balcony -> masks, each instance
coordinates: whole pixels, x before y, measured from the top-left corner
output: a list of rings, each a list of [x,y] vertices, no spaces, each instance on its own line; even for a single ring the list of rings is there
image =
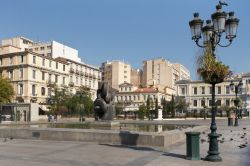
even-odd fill
[[[74,82],[72,81],[70,81],[68,85],[71,87],[75,86],[74,85]]]
[[[51,87],[55,85],[55,81],[50,80],[46,80],[48,81],[46,82],[48,87]]]
[[[89,75],[89,73],[85,72],[85,76],[88,77]]]
[[[72,68],[70,68],[70,73],[74,73],[74,69]]]
[[[80,75],[83,76],[84,74],[84,72],[82,71],[80,71]]]
[[[74,72],[79,75],[81,73],[79,72],[81,71],[77,70]]]

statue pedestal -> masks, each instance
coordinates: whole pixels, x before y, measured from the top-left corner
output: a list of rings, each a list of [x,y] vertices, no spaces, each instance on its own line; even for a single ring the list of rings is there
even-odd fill
[[[160,107],[158,110],[158,118],[156,119],[153,120],[163,120],[162,111],[162,109]]]

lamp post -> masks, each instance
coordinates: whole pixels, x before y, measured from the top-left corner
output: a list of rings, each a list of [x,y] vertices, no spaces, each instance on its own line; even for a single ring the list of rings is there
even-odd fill
[[[240,99],[239,101],[238,94],[240,94],[242,91],[243,84],[242,81],[239,81],[239,83],[235,85],[233,82],[234,81],[231,81],[230,86],[231,91],[235,92],[235,99],[234,103],[236,108],[235,114],[236,112],[235,122],[234,126],[239,126],[238,119],[238,113],[239,115],[238,111],[240,110],[238,110]]]
[[[204,21],[199,18],[199,13],[194,13],[194,19],[189,22],[189,25],[191,30],[192,38],[195,42],[198,47],[205,48],[210,44],[211,44],[212,49],[214,58],[216,58],[215,51],[216,46],[225,47],[227,47],[231,45],[234,38],[236,37],[237,29],[239,23],[239,19],[235,18],[234,13],[234,12],[225,13],[222,9],[223,4],[221,3],[216,6],[216,12],[211,15],[212,20],[207,20],[205,26],[203,26],[203,22]],[[211,133],[207,136],[209,136],[209,149],[208,154],[205,159],[208,161],[214,161],[212,162],[222,161],[222,159],[219,155],[218,146],[218,141],[217,139],[220,135],[216,133],[217,128],[215,118],[216,114],[215,95],[215,84],[217,83],[211,83],[212,87],[212,110],[211,127],[210,125]],[[227,41],[228,39],[228,44],[223,45],[222,43],[221,45],[221,38],[223,35],[225,31],[225,37]],[[198,43],[202,37],[203,39],[203,44]]]
[[[204,110],[204,120],[206,120],[206,109],[207,107],[205,103],[206,101],[204,97],[202,99],[202,106]]]

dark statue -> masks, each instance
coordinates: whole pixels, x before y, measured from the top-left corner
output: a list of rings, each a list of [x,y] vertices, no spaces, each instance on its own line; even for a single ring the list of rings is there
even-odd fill
[[[106,82],[99,82],[98,87],[97,93],[97,97],[95,101],[94,102],[94,110],[95,120],[113,120],[115,113],[115,109],[113,101],[115,95],[111,88],[110,88]]]

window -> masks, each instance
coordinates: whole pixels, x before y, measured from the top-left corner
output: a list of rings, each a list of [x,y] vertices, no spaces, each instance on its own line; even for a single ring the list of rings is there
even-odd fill
[[[20,55],[20,62],[23,63],[24,61],[24,56],[22,55]]]
[[[221,100],[217,100],[216,103],[217,106],[221,106]]]
[[[209,100],[209,106],[212,106],[212,100]]]
[[[185,95],[185,88],[181,88],[181,94],[184,95]]]
[[[209,87],[209,93],[212,94],[212,87]]]
[[[194,87],[193,90],[193,94],[197,94],[197,87]]]
[[[18,90],[18,94],[21,95],[23,95],[23,84],[19,84]]]
[[[129,96],[129,101],[131,101],[131,96]]]
[[[45,59],[43,59],[42,64],[44,67],[45,65]]]
[[[2,58],[0,58],[0,65],[2,65]]]
[[[58,75],[55,75],[55,83],[58,83]]]
[[[136,96],[138,97],[138,100],[140,100],[140,95]]]
[[[136,96],[133,96],[135,102],[136,99]]]
[[[72,83],[73,79],[73,78],[74,77],[70,76],[70,80]]]
[[[63,65],[63,71],[65,71],[65,65]]]
[[[205,94],[205,87],[201,87],[201,93],[204,94]]]
[[[226,102],[226,106],[230,106],[230,100],[227,99]]]
[[[44,47],[40,47],[40,50],[44,50]]]
[[[32,78],[35,79],[36,79],[36,71],[34,69],[32,72]]]
[[[65,85],[65,77],[63,77],[63,85]]]
[[[124,71],[124,73],[127,73],[127,71]]]
[[[9,57],[9,64],[13,64],[13,57]]]
[[[120,100],[123,100],[123,96],[119,97],[122,99]]]
[[[193,106],[196,107],[197,107],[197,100],[193,100]]]
[[[52,61],[49,61],[49,67],[53,66],[52,65]]]
[[[9,78],[10,79],[12,80],[14,77],[13,70],[11,70],[8,72]]]
[[[205,100],[201,100],[201,106],[203,107],[207,106],[205,104]]]
[[[76,77],[76,84],[78,84],[78,77]]]
[[[128,76],[124,76],[124,79],[128,78],[126,77]]]
[[[218,86],[218,94],[221,94],[221,86]]]
[[[32,95],[35,96],[36,96],[36,86],[34,85],[32,85]]]
[[[45,87],[41,87],[41,95],[44,96],[45,96]]]
[[[81,76],[80,81],[81,86],[83,83],[83,78]]]
[[[35,48],[35,51],[38,51],[38,48]]]
[[[23,69],[22,67],[19,71],[19,78],[22,79],[23,79]]]
[[[45,72],[42,72],[42,80],[45,80]]]
[[[230,86],[226,86],[226,94],[230,94]]]
[[[127,101],[127,96],[125,96],[125,101]]]
[[[51,49],[52,47],[51,46],[47,46],[47,49]]]
[[[56,62],[56,69],[58,69],[58,62]]]
[[[36,64],[36,56],[33,56],[33,64]]]

